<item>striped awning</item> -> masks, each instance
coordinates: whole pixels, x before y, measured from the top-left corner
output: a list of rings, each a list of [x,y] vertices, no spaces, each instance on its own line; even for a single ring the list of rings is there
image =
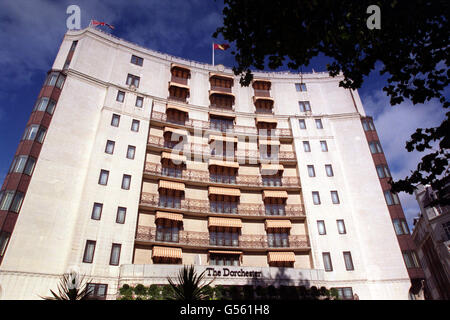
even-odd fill
[[[294,252],[268,252],[268,257],[269,263],[274,262],[295,262],[295,256]]]
[[[161,211],[157,211],[156,213],[155,220],[161,219],[165,219],[175,221],[182,222],[183,220],[183,214],[174,213]]]
[[[229,227],[240,228],[242,227],[242,223],[241,219],[231,218],[210,217],[209,217],[208,222],[208,227]]]
[[[170,110],[171,109],[179,111],[186,113],[188,113],[188,109],[180,106],[170,105],[168,104],[166,108],[166,110]]]
[[[185,189],[185,184],[183,183],[176,182],[164,180],[159,180],[159,188],[171,189],[172,190],[184,191]]]
[[[228,254],[233,255],[231,254],[240,255],[244,252],[240,251],[233,251],[217,250],[209,250],[210,255],[211,253],[216,254]]]
[[[186,156],[175,153],[166,152],[162,152],[161,157],[163,159],[169,159],[178,161],[182,162],[186,162]]]
[[[152,258],[156,257],[163,258],[167,258],[182,259],[182,250],[181,248],[163,247],[158,246],[154,246],[152,252]]]
[[[236,116],[233,114],[231,114],[223,112],[210,111],[209,114],[215,116],[230,118],[233,118],[233,120]]]
[[[260,139],[259,142],[259,144],[266,145],[280,145],[280,141],[278,140],[270,140]]]
[[[237,137],[230,137],[219,135],[210,135],[209,138],[209,142],[214,141],[219,141],[230,142],[237,143],[238,141]]]
[[[214,159],[210,159],[209,162],[208,166],[220,166],[224,167],[239,168],[239,164],[238,162],[226,161],[218,160]]]
[[[188,135],[186,130],[179,129],[170,127],[164,127],[164,133],[169,132],[177,134],[181,136],[186,136]]]
[[[257,123],[261,123],[259,122],[266,123],[278,123],[278,120],[273,118],[265,118],[257,117],[256,120]]]
[[[272,228],[276,229],[281,228],[286,228],[290,229],[292,226],[291,221],[289,220],[265,220],[265,228],[268,229]]]
[[[288,196],[287,191],[280,191],[268,190],[264,190],[263,193],[263,199],[268,198],[288,198]]]
[[[170,81],[169,83],[169,87],[174,86],[189,90],[189,86],[187,85],[186,85],[179,83]]]
[[[233,196],[238,197],[241,195],[239,189],[231,188],[213,187],[209,187],[208,192],[209,190],[209,195],[213,195],[212,194],[216,195]]]
[[[282,171],[284,170],[284,166],[280,164],[261,164],[261,174],[264,174],[264,172],[273,173],[273,172]]]

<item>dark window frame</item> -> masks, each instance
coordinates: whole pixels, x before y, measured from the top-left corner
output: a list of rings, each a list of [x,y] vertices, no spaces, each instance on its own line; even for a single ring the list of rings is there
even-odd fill
[[[92,240],[86,240],[85,248],[84,251],[83,258],[82,262],[85,263],[93,263],[94,258],[95,254],[96,245],[96,241]],[[93,246],[92,257],[90,261],[88,260],[87,259],[87,253],[88,246],[89,244],[93,244]]]
[[[114,266],[119,266],[120,264],[121,247],[122,245],[117,243],[113,243],[111,249],[109,265]],[[112,261],[113,257],[114,248],[118,248],[119,251],[118,254],[117,262],[114,262]]]

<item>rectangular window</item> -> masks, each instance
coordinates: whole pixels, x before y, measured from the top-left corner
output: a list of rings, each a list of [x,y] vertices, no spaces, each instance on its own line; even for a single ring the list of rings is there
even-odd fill
[[[88,240],[86,242],[85,249],[83,257],[83,262],[86,263],[92,263],[93,261],[94,253],[95,251],[96,241]]]
[[[311,109],[309,101],[300,101],[298,102],[301,113],[302,112],[312,111],[311,110]]]
[[[91,219],[96,220],[100,220],[103,206],[103,204],[99,203],[94,203],[91,216]]]
[[[134,146],[129,145],[128,148],[127,152],[127,156],[125,156],[129,159],[134,159],[135,155],[135,153],[136,147]]]
[[[3,257],[7,246],[10,238],[10,233],[9,233],[2,231],[0,234],[0,257]]]
[[[315,119],[316,127],[318,129],[323,129],[323,127],[321,119]]]
[[[296,83],[295,85],[297,93],[298,92],[303,92],[307,91],[306,84],[304,83]]]
[[[120,119],[120,115],[114,114],[112,116],[111,126],[118,127],[119,127]]]
[[[55,85],[58,78],[58,73],[54,72],[52,72],[52,74],[51,72],[47,78],[46,83],[47,86],[53,86]]]
[[[17,213],[19,212],[23,201],[24,195],[24,193],[20,192],[17,191],[14,197],[13,201],[9,210],[10,211]]]
[[[28,159],[25,168],[23,172],[24,174],[29,175],[31,176],[33,172],[35,166],[36,160],[36,159],[32,157],[28,157]]]
[[[112,154],[113,154],[115,145],[115,142],[110,140],[107,140],[106,146],[105,149],[105,153]]]
[[[107,290],[108,285],[107,284],[89,283],[88,282],[87,286],[89,293],[88,297],[89,299],[102,300],[106,300]]]
[[[138,132],[139,130],[140,121],[138,120],[133,119],[131,129],[131,131]]]
[[[14,197],[15,192],[13,191],[5,191],[1,193],[0,202],[0,210],[8,211],[10,207]]]
[[[322,202],[320,202],[320,197],[319,192],[315,191],[313,191],[312,194],[313,199],[313,203],[316,205],[318,205]]]
[[[136,100],[135,106],[141,108],[143,107],[143,97],[138,96],[137,95]]]
[[[122,207],[118,207],[116,218],[116,223],[123,224],[125,223],[126,215],[126,208]]]
[[[336,220],[337,224],[338,233],[341,234],[346,234],[346,230],[344,220]]]
[[[372,154],[381,153],[383,152],[381,148],[381,146],[379,142],[377,141],[371,141],[373,142],[369,142],[369,147]]]
[[[396,232],[397,235],[405,235],[410,233],[409,230],[409,228],[405,219],[393,219],[394,228]]]
[[[384,191],[384,194],[387,205],[396,205],[400,204],[399,199],[397,194],[393,193],[392,194],[389,190],[385,190],[387,191]]]
[[[329,252],[323,252],[322,254],[323,258],[324,270],[328,272],[333,271],[332,263],[331,258],[331,256]]]
[[[131,179],[131,175],[128,175],[124,174],[123,176],[122,185],[122,189],[129,190],[130,188]]]
[[[136,88],[138,88],[139,87],[140,77],[130,74],[128,74],[126,84],[130,86],[132,85]]]
[[[407,250],[402,252],[405,263],[407,268],[419,268],[419,264],[415,252],[411,250]]]
[[[325,141],[320,141],[321,146],[321,150],[324,152],[327,152],[328,151],[327,142]]]
[[[315,170],[313,165],[307,165],[308,173],[309,177],[315,177]]]
[[[326,233],[325,223],[324,220],[319,220],[317,221],[318,231],[319,235],[325,235]]]
[[[121,244],[117,244],[113,243],[112,246],[110,258],[110,265],[117,266],[119,265],[121,248]]]
[[[143,58],[133,55],[132,55],[131,59],[131,63],[139,66],[143,66]]]
[[[306,129],[306,126],[305,119],[299,119],[299,123],[300,129]]]
[[[386,165],[380,165],[376,166],[377,173],[380,179],[388,177],[391,177],[390,171]]]
[[[328,165],[325,165],[326,174],[329,178],[330,177],[334,176],[334,171],[333,173],[332,165],[330,164],[326,164]]]
[[[105,170],[101,170],[98,183],[101,185],[107,185],[109,173],[109,171]]]
[[[332,203],[334,204],[338,204],[340,203],[338,193],[337,191],[330,191],[331,195]]]
[[[365,132],[366,131],[371,131],[375,130],[372,120],[368,119],[366,119],[362,121],[363,127]]]
[[[343,252],[344,260],[347,272],[348,271],[352,271],[354,270],[354,266],[352,261],[351,252]]]
[[[309,141],[303,141],[304,152],[311,152]]]
[[[118,91],[116,99],[116,101],[120,102],[124,102],[125,92],[121,91]]]

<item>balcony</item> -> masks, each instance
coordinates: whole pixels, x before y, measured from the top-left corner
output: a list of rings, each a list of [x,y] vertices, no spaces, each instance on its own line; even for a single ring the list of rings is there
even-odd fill
[[[288,247],[278,247],[270,246],[267,235],[240,235],[239,238],[238,246],[228,245],[230,246],[222,245],[224,246],[212,245],[210,243],[209,232],[185,231],[179,231],[178,242],[172,242],[156,241],[156,227],[138,226],[135,239],[137,242],[153,244],[163,244],[167,245],[174,244],[177,246],[198,248],[199,247],[207,249],[219,249],[219,248],[248,250],[261,251],[267,251],[269,248],[271,251],[291,249],[289,250],[306,251],[310,249],[308,236],[304,235],[288,235]]]
[[[154,209],[158,209],[166,208],[179,211],[185,213],[190,213],[194,215],[201,215],[214,214],[210,210],[210,200],[181,199],[175,207],[167,205],[164,203],[159,201],[159,195],[157,194],[143,192],[141,196],[140,206],[147,207]],[[297,217],[303,219],[305,218],[304,210],[302,205],[284,205],[284,215],[277,215],[267,214],[265,205],[261,204],[256,204],[238,203],[237,212],[235,213],[229,213],[231,215],[266,218],[271,217]],[[228,214],[228,213],[217,213],[218,215],[223,214]]]

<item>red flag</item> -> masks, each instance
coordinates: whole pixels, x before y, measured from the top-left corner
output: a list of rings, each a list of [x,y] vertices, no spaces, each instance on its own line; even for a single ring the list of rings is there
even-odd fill
[[[226,43],[222,44],[215,44],[214,42],[214,49],[225,50],[227,50],[230,46],[230,45]]]
[[[114,29],[114,26],[111,25],[104,22],[101,22],[96,20],[92,20],[91,22],[94,27],[99,25],[102,26],[107,26],[112,29]]]

